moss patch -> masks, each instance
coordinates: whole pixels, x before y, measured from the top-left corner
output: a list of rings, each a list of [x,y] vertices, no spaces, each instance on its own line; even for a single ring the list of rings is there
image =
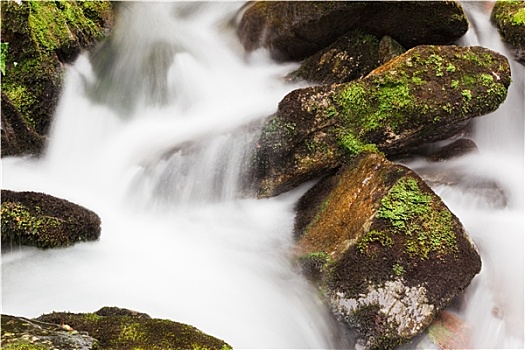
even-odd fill
[[[371,230],[363,237],[358,245],[363,253],[371,242],[378,242],[385,246],[391,246],[394,240],[392,235],[405,235],[405,252],[411,257],[418,257],[422,259],[428,259],[433,252],[435,256],[441,256],[458,252],[455,233],[453,229],[451,212],[446,209],[437,209],[433,203],[436,199],[432,196],[421,191],[416,180],[411,177],[403,177],[395,184],[381,201],[381,205],[377,213],[377,218],[388,221],[388,225],[381,225],[385,228],[378,230]]]

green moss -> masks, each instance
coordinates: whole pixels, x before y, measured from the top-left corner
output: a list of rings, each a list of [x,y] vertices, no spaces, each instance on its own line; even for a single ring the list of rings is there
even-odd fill
[[[35,216],[25,205],[9,202],[3,202],[1,205],[1,228],[2,242],[16,241],[22,244],[46,247],[53,247],[57,243],[47,238],[45,234],[50,229],[54,229],[61,226],[61,221],[55,217],[45,216],[37,212]]]
[[[4,42],[0,43],[0,70],[2,75],[5,75],[6,71],[6,61],[8,49],[8,44],[7,42]]]
[[[397,263],[393,265],[392,268],[393,271],[396,276],[400,276],[403,275],[404,271],[404,270],[403,266],[398,263]]]
[[[515,25],[525,25],[525,8],[521,8],[523,9],[519,9],[512,17],[511,23]]]
[[[358,244],[358,249],[363,253],[367,252],[368,245],[373,242],[378,242],[383,246],[391,246],[393,242],[393,235],[403,235],[405,239],[405,251],[408,255],[428,259],[430,253],[443,254],[453,253],[457,251],[456,237],[452,226],[452,214],[445,208],[439,209],[435,208],[435,199],[429,194],[424,193],[420,190],[417,180],[406,175],[398,181],[381,201],[381,206],[378,211],[377,218],[387,220],[390,225],[380,230],[372,230],[363,236]]]
[[[2,349],[7,350],[49,350],[53,348],[53,347],[49,345],[37,344],[31,342],[27,340],[19,339],[18,340],[5,344],[4,342],[2,345]]]
[[[340,137],[340,142],[343,147],[352,155],[357,155],[364,152],[380,153],[380,152],[375,144],[366,144],[357,139],[352,133],[348,133]]]

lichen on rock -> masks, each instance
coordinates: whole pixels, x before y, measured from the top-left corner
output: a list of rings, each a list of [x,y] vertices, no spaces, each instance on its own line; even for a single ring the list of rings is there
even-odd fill
[[[514,52],[516,58],[520,63],[525,64],[525,1],[521,0],[514,1],[502,0],[497,0],[491,13],[491,21],[497,28],[503,40],[510,45]]]

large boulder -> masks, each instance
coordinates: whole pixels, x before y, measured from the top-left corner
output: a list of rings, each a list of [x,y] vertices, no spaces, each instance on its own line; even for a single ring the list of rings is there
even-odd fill
[[[246,50],[251,51],[262,47],[270,50],[273,57],[283,60],[301,60],[328,46],[341,36],[352,30],[358,29],[378,37],[389,35],[400,43],[403,47],[408,48],[423,44],[433,44],[437,45],[450,44],[465,34],[468,29],[468,22],[460,5],[453,1],[392,1],[388,2],[320,1],[257,1],[243,13],[238,29],[238,34]]]
[[[101,228],[101,221],[97,214],[83,207],[65,200],[42,193],[30,192],[18,192],[2,189],[1,194],[2,199],[1,208],[1,240],[2,248],[7,249],[13,246],[25,245],[43,248],[52,248],[69,246],[77,242],[97,240],[100,236]]]
[[[71,63],[82,50],[91,48],[106,35],[112,24],[112,4],[108,1],[73,1],[31,1],[23,2],[11,1],[3,2],[1,7],[2,21],[1,30],[2,52],[2,90],[23,117],[26,125],[41,136],[46,136],[60,95],[65,63]],[[25,148],[23,153],[32,153],[36,151],[32,148]],[[2,143],[4,143],[4,134],[2,134]]]
[[[169,320],[152,318],[148,315],[130,310],[113,307],[105,307],[96,312],[80,314],[60,312],[56,312],[38,317],[37,321],[66,325],[70,328],[82,332],[86,332],[97,340],[100,349],[112,350],[129,349],[173,349],[184,350],[189,349],[212,350],[228,350],[232,347],[222,340],[206,334],[194,327]]]
[[[497,0],[491,13],[491,20],[496,26],[503,40],[510,45],[515,52],[516,59],[521,63],[525,65],[525,1],[509,1]]]
[[[378,149],[391,157],[411,152],[423,144],[449,138],[463,128],[471,118],[484,115],[497,109],[505,99],[510,81],[510,67],[505,57],[488,49],[480,47],[436,46],[418,46],[391,60],[373,71],[365,78],[345,84],[325,85],[294,90],[282,99],[276,113],[265,120],[255,154],[252,169],[255,191],[262,197],[275,195],[289,190],[303,182],[324,174],[338,167],[346,160],[364,150]]]
[[[419,334],[430,325],[437,313],[451,303],[453,299],[469,285],[473,277],[480,271],[481,261],[476,247],[468,236],[458,218],[454,216],[437,195],[411,169],[392,163],[382,156],[374,153],[362,153],[351,161],[334,176],[323,180],[299,200],[296,226],[296,235],[301,264],[306,274],[316,282],[337,318],[359,331],[364,349],[392,349]]]

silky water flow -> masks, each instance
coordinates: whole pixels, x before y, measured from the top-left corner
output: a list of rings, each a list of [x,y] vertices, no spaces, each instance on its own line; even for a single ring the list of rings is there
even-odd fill
[[[352,348],[352,341],[347,342],[314,289],[292,264],[294,205],[304,188],[269,200],[238,199],[246,163],[256,139],[258,121],[274,112],[279,101],[298,85],[285,84],[283,77],[297,65],[275,63],[262,51],[246,56],[235,35],[235,20],[242,3],[120,3],[119,16],[110,38],[91,54],[84,54],[68,69],[64,91],[54,121],[45,155],[40,159],[14,157],[3,159],[3,188],[45,192],[85,206],[101,216],[102,235],[98,242],[78,244],[70,248],[44,251],[12,244],[2,256],[2,313],[30,317],[54,311],[93,312],[103,306],[119,306],[193,325],[230,343],[235,348]],[[470,327],[472,348],[523,348],[523,68],[512,61],[513,81],[506,103],[492,115],[474,121],[473,137],[480,148],[479,154],[435,165],[419,159],[406,164],[424,176],[436,170],[461,173],[464,180],[454,186],[432,185],[467,228],[479,248],[484,267],[459,302],[449,308]],[[509,55],[479,5],[464,3],[472,26],[460,45],[483,45]],[[425,338],[414,345],[423,348],[431,345]]]

